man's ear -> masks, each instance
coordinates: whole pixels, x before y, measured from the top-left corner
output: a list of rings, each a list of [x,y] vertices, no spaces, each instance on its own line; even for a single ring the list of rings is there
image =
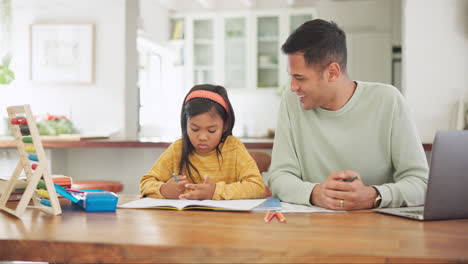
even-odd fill
[[[339,64],[335,62],[332,62],[334,63],[330,63],[327,67],[326,70],[328,73],[328,80],[329,82],[333,82],[337,80],[341,75],[341,69]]]

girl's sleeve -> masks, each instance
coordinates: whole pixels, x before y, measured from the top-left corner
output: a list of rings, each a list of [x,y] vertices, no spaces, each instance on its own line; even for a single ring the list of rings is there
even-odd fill
[[[172,177],[172,171],[174,159],[173,158],[175,154],[173,144],[167,150],[162,153],[160,157],[152,167],[148,173],[143,176],[140,180],[140,186],[139,184],[140,193],[145,197],[149,197],[153,198],[164,199],[164,198],[160,192],[160,187]]]
[[[235,170],[238,174],[238,180],[239,181],[227,184],[223,181],[217,182],[215,192],[212,199],[215,200],[250,199],[263,198],[265,197],[265,185],[261,174],[254,159],[250,155],[245,147],[239,139],[238,145]]]

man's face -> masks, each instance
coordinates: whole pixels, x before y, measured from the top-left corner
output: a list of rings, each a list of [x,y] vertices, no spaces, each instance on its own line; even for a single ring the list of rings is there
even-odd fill
[[[302,103],[305,110],[309,110],[321,107],[328,110],[327,106],[329,106],[335,97],[335,89],[329,85],[327,70],[320,72],[317,67],[307,65],[302,52],[295,52],[297,53],[288,54],[288,70],[291,77],[290,90],[298,95],[298,99]]]

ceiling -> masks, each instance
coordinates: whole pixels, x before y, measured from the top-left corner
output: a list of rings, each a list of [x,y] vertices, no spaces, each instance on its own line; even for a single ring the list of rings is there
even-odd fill
[[[318,2],[326,0],[154,0],[164,7],[168,9],[180,12],[189,11],[202,11],[247,9],[264,9],[269,8],[273,9],[277,8],[298,7],[310,7],[316,5]]]

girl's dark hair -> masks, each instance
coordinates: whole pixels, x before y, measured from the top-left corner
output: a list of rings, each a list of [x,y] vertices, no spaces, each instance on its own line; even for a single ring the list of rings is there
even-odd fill
[[[187,131],[187,122],[189,118],[214,110],[221,118],[224,124],[220,143],[224,142],[228,136],[232,135],[232,131],[235,121],[235,117],[233,109],[228,97],[226,89],[223,86],[204,84],[202,85],[197,85],[192,88],[185,97],[183,102],[181,113],[182,146],[182,151],[181,160],[179,166],[179,175],[182,174],[183,169],[186,169],[190,180],[195,183],[195,182],[191,168],[200,176],[198,169],[193,165],[189,159],[189,156],[195,148],[191,143]],[[218,103],[210,99],[204,98],[194,98],[185,103],[187,96],[192,92],[198,90],[204,90],[216,93],[223,97],[228,107],[228,111]],[[218,159],[222,155],[218,145],[216,148]]]
[[[306,22],[296,29],[288,38],[282,46],[282,50],[285,54],[289,54],[297,52],[302,52],[308,66],[317,66],[321,72],[329,63],[335,62],[339,64],[343,72],[346,72],[347,57],[346,36],[344,31],[333,22],[329,22],[321,19],[315,19]]]

